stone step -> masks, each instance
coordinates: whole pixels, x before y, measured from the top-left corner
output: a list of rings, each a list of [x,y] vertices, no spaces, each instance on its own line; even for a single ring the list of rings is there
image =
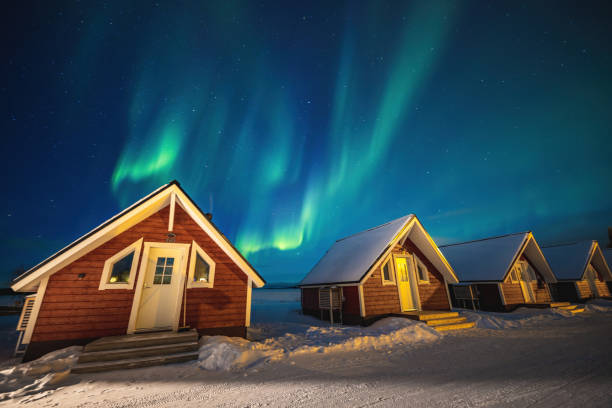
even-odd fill
[[[550,302],[550,307],[553,308],[564,306],[568,306],[571,304],[568,302],[552,302],[551,304]]]
[[[93,341],[85,346],[84,352],[88,352],[108,350],[112,350],[160,345],[197,342],[198,338],[198,334],[196,330],[188,330],[190,331],[177,332],[167,331],[163,332],[147,333],[127,335],[106,337]]]
[[[434,319],[425,321],[427,325],[434,327],[437,326],[441,325],[448,324],[460,323],[466,321],[466,317],[454,317],[452,318]]]
[[[159,356],[153,356],[118,360],[114,361],[100,361],[84,363],[80,363],[73,367],[71,371],[73,373],[87,373],[107,371],[122,369],[128,369],[152,366],[173,363],[184,362],[197,359],[198,357],[198,352],[191,351],[189,352],[177,353]]]
[[[106,361],[112,361],[124,359],[158,356],[195,351],[199,350],[199,345],[196,340],[195,342],[182,342],[171,344],[165,344],[141,347],[123,348],[112,350],[90,351],[84,352],[79,356],[78,363],[84,363]]]
[[[569,313],[576,314],[580,313],[585,312],[585,308],[577,308],[569,311],[571,312]]]
[[[438,331],[447,331],[452,330],[467,329],[471,328],[475,326],[475,322],[465,322],[461,323],[452,324],[436,326],[433,328]]]
[[[575,305],[569,305],[567,306],[563,306],[557,307],[557,309],[562,310],[572,310],[577,308],[579,306]]]
[[[437,319],[458,317],[459,313],[457,312],[423,312],[418,314],[418,320],[424,321]]]

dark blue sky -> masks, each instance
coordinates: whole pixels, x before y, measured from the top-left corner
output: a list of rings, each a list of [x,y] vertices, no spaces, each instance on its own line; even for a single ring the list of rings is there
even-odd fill
[[[70,2],[16,2],[2,5],[3,55],[1,85],[4,192],[1,207],[2,272],[6,278],[16,266],[30,267],[165,182],[176,178],[269,281],[299,281],[336,238],[415,212],[439,244],[531,229],[541,244],[587,238],[607,242],[606,227],[612,224],[612,125],[612,55],[609,2],[519,1],[385,2],[209,2]]]

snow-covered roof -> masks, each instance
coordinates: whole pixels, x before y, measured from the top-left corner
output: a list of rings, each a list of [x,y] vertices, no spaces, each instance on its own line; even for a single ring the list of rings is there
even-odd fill
[[[605,249],[603,250],[602,251],[604,256],[608,267],[611,269],[612,269],[612,249]]]
[[[387,223],[352,235],[338,240],[333,245],[300,283],[300,285],[355,283],[360,281],[393,240],[415,215],[410,214]]]
[[[550,246],[542,248],[542,250],[553,270],[557,278],[563,280],[581,280],[588,264],[591,263],[598,272],[602,273],[607,280],[611,278],[609,267],[604,260],[604,255],[599,247],[597,241],[583,241],[579,242]]]
[[[583,275],[590,258],[593,241],[584,241],[574,243],[547,247],[543,247],[542,250],[555,274],[558,279],[581,279]]]
[[[507,235],[460,243],[447,245],[439,247],[442,252],[455,271],[460,282],[471,281],[500,281],[504,279],[507,272],[516,258],[530,232],[522,232]]]

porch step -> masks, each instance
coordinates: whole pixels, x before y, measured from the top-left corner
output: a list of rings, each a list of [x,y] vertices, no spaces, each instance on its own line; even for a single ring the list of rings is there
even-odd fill
[[[106,371],[121,369],[127,369],[151,366],[172,363],[184,362],[196,359],[198,358],[198,351],[191,351],[189,352],[177,353],[159,356],[151,356],[138,358],[124,359],[113,361],[98,361],[86,363],[79,363],[70,371],[74,373],[86,373]]]
[[[554,302],[550,303],[550,305],[551,308],[556,308],[565,306],[569,306],[571,304],[568,302]]]
[[[172,331],[148,333],[106,337],[93,341],[85,346],[84,352],[88,352],[108,350],[112,350],[142,347],[183,343],[188,343],[197,342],[198,338],[198,334],[196,330],[191,330],[182,332],[170,332]]]
[[[451,318],[458,317],[458,312],[423,312],[418,314],[418,320],[422,321],[426,321],[447,318]]]
[[[450,318],[447,318],[428,320],[427,319],[426,324],[433,327],[443,325],[458,323],[462,323],[462,322],[466,321],[466,317],[454,317]]]
[[[585,312],[585,308],[583,307],[579,308],[577,308],[572,310],[568,310],[571,311],[569,312],[575,315],[576,314],[580,313]]]
[[[434,329],[438,331],[447,331],[452,330],[467,329],[472,328],[475,326],[475,322],[461,322],[463,323],[447,324],[435,326],[434,325]]]
[[[172,344],[168,344],[140,347],[123,348],[111,350],[93,351],[88,351],[84,352],[79,356],[78,363],[84,363],[108,361],[114,361],[124,359],[140,358],[189,352],[198,351],[199,345],[197,341],[193,342],[183,342]]]
[[[577,308],[579,306],[575,305],[568,305],[566,306],[562,306],[556,307],[556,309],[563,310],[572,310]]]

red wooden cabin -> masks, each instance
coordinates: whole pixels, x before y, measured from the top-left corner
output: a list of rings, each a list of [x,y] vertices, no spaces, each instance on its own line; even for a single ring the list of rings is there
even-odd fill
[[[25,318],[22,342],[26,347],[24,361],[30,360],[50,351],[72,345],[82,345],[101,337],[164,330],[176,331],[185,327],[195,328],[201,334],[219,334],[244,337],[250,322],[252,286],[261,287],[266,283],[240,253],[197,206],[177,182],[173,180],[18,277],[12,284],[13,291],[37,292]]]
[[[409,215],[336,241],[323,257],[300,283],[302,298],[302,308],[304,313],[327,319],[341,320],[346,323],[363,324],[381,317],[401,313],[416,313],[437,310],[447,311],[451,309],[447,283],[457,283],[454,272],[434,242],[414,215]]]

